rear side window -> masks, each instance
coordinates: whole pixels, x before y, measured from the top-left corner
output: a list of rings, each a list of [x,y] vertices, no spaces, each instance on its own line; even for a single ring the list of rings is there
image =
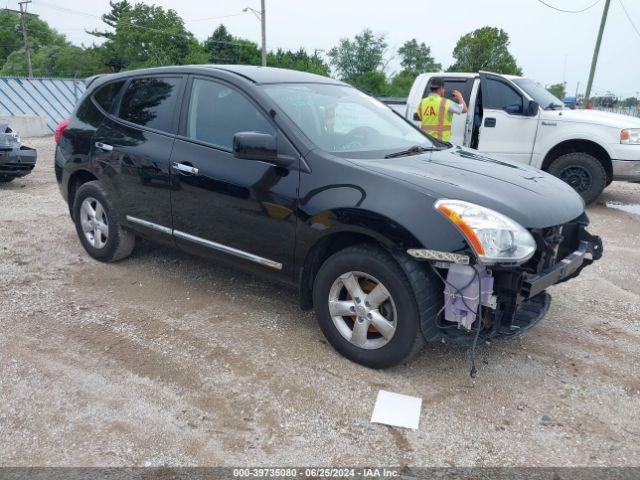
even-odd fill
[[[445,94],[445,98],[453,100],[452,92],[455,90],[459,90],[467,104],[469,103],[473,83],[473,79],[461,78],[454,78],[444,77]],[[431,79],[427,86],[423,95],[423,98],[427,96],[431,93],[430,86],[431,88]]]
[[[152,77],[131,80],[122,97],[120,111],[118,116],[124,120],[143,126],[163,131],[170,132],[175,119],[178,88],[182,79],[176,77]]]
[[[258,132],[276,135],[276,130],[263,114],[244,96],[237,91],[225,85],[213,81],[198,79],[194,79],[191,95],[187,123],[187,137],[205,142],[228,150],[232,149],[234,135],[239,132]]]
[[[513,114],[523,114],[523,98],[515,89],[503,82],[489,77],[483,85],[483,95],[484,109],[490,109],[503,110]]]
[[[119,81],[110,83],[99,88],[93,95],[94,99],[103,110],[110,113],[111,108],[116,97],[123,85],[125,81]]]

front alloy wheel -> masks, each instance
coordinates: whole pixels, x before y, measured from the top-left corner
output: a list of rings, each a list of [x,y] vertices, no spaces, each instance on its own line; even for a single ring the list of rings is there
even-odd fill
[[[429,321],[425,322],[426,332],[431,336],[428,324],[442,305],[442,288],[432,281],[429,272],[406,254],[398,252],[392,253],[377,245],[363,244],[344,248],[326,259],[316,274],[313,285],[313,301],[320,328],[325,337],[334,348],[348,359],[371,368],[385,368],[405,362],[418,352],[424,344],[421,323],[422,313]]]
[[[330,289],[328,301],[329,309],[334,325],[342,336],[355,346],[366,349],[375,349],[380,348],[387,344],[395,334],[397,319],[397,311],[394,301],[386,287],[376,278],[365,273],[352,271],[340,275],[334,282]]]

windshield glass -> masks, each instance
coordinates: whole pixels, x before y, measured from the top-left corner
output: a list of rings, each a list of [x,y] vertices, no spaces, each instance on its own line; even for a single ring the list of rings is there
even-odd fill
[[[539,106],[545,109],[552,108],[560,108],[564,107],[564,103],[552,94],[541,84],[530,79],[524,78],[517,78],[512,81],[523,90],[535,101],[539,104]]]
[[[302,131],[311,141],[323,150],[337,154],[355,154],[359,157],[378,157],[382,154],[417,146],[432,148],[433,144],[428,137],[396,114],[384,104],[352,87],[326,84],[275,84],[264,86],[265,91],[284,112]]]

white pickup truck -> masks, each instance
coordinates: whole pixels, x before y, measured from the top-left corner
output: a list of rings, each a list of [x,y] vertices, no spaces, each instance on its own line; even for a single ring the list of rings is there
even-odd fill
[[[419,125],[416,111],[420,100],[429,93],[431,78],[440,77],[445,81],[446,96],[450,99],[452,90],[460,91],[469,107],[468,114],[453,116],[451,143],[476,149],[493,157],[519,161],[550,172],[573,186],[583,197],[586,203],[593,202],[612,180],[640,182],[640,118],[592,110],[573,110],[564,107],[563,102],[547,91],[541,84],[523,77],[482,72],[478,73],[433,73],[419,75],[412,86],[404,115]]]

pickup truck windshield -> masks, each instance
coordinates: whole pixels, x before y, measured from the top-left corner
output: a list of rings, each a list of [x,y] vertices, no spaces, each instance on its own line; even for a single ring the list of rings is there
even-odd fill
[[[359,157],[370,158],[379,158],[390,152],[402,150],[417,146],[427,149],[433,148],[433,144],[426,135],[418,130],[382,103],[352,87],[326,84],[274,84],[263,87],[267,94],[302,131],[311,141],[323,150],[343,156],[354,154]]]
[[[541,84],[530,79],[524,78],[513,79],[514,83],[523,90],[544,109],[555,109],[564,107],[563,101],[559,99],[552,94]]]

